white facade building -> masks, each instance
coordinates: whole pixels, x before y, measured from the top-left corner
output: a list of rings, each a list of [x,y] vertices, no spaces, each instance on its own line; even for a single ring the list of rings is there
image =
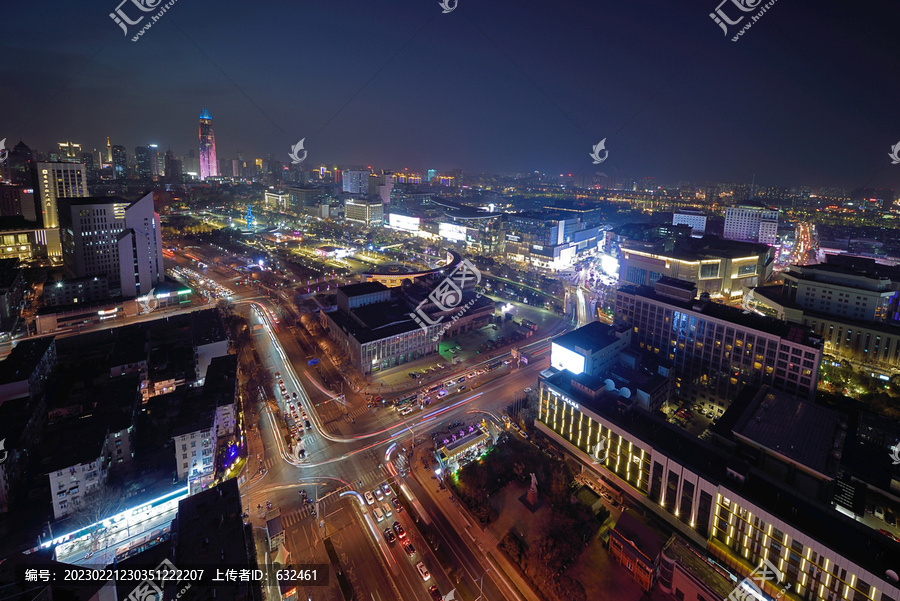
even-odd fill
[[[214,411],[202,416],[208,423],[196,426],[196,430],[182,432],[174,436],[177,473],[179,481],[201,479],[213,475],[215,466],[216,435],[217,427],[216,412]]]
[[[157,284],[165,280],[159,215],[154,212],[152,193],[137,201],[131,202],[118,197],[65,198],[60,203],[60,226],[64,266],[69,277],[106,276],[111,290],[120,290],[124,297],[134,297],[148,294]]]
[[[54,515],[54,519],[59,519],[73,512],[79,505],[84,495],[90,493],[105,482],[107,473],[104,468],[102,456],[98,456],[95,460],[78,463],[49,473],[50,487]]]
[[[757,242],[772,245],[776,244],[779,215],[779,210],[764,207],[746,206],[738,206],[736,207],[728,207],[726,211],[724,229],[724,235],[726,239]]]
[[[692,235],[697,236],[704,234],[706,229],[707,221],[707,216],[699,211],[683,210],[673,214],[673,225],[689,225],[692,229]]]

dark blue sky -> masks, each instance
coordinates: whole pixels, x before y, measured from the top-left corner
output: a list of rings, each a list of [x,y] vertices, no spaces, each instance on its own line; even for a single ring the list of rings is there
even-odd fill
[[[709,16],[719,0],[553,2],[460,0],[455,11],[443,15],[437,0],[296,2],[290,1],[179,0],[135,43],[130,39],[150,18],[131,28],[127,38],[109,16],[120,0],[5,2],[0,34],[0,134],[11,148],[21,135],[27,144],[47,151],[66,138],[99,149],[107,137],[129,149],[153,142],[181,154],[195,146],[199,110],[207,106],[214,120],[219,158],[232,158],[239,149],[248,159],[272,152],[285,161],[291,145],[305,137],[309,163],[358,163],[380,168],[424,170],[428,168],[511,173],[538,170],[553,174],[618,170],[632,177],[655,176],[659,183],[751,180],[770,185],[899,186],[900,165],[892,165],[887,153],[900,139],[900,47],[900,3],[778,0],[736,43],[731,40],[749,16],[726,37]],[[604,136],[610,158],[594,167],[587,153]],[[134,18],[141,14],[130,2],[122,8]],[[722,8],[735,17],[741,13],[730,2]]]

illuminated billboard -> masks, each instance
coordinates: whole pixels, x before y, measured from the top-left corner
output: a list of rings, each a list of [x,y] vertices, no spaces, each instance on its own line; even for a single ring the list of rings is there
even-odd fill
[[[466,227],[450,223],[439,223],[439,234],[442,238],[457,242],[461,242],[466,240],[466,233],[467,229]]]
[[[415,232],[420,230],[420,218],[394,213],[390,213],[388,216],[388,223],[390,228],[404,231]]]
[[[586,358],[582,355],[577,353],[554,342],[551,346],[551,366],[560,370],[567,370],[574,374],[579,374],[584,373],[585,369]]]

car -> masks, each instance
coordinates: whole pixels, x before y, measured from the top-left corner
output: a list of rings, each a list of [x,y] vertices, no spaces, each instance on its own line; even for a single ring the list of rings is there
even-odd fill
[[[458,378],[456,381],[457,384],[464,382],[466,378],[465,379],[465,376]]]
[[[309,420],[307,418],[304,423],[306,429],[311,429],[311,424]]]
[[[383,531],[386,541],[390,544],[394,543],[396,539],[393,532],[392,532],[390,528],[387,528]]]
[[[503,365],[508,365],[513,361],[508,359],[503,361]]]
[[[885,512],[885,516],[884,521],[890,526],[896,526],[896,521],[895,514],[890,510],[888,508]]]
[[[381,510],[377,507],[376,506],[373,510],[373,514],[378,522],[379,522],[384,520],[384,516]]]
[[[281,378],[281,376],[280,372],[276,371],[275,374],[274,374],[276,378]]]
[[[532,392],[532,388],[530,387],[526,387],[524,390],[525,394],[530,393]]]
[[[284,385],[284,383],[283,379],[279,379],[278,381],[279,385]]]
[[[406,537],[406,533],[402,526],[398,521],[393,521],[393,528],[399,538],[402,539]]]
[[[389,484],[389,483],[386,482],[382,484],[382,489],[385,495],[388,496],[392,496],[393,492]]]
[[[367,491],[365,491],[364,495],[366,501],[368,505],[372,505],[376,502],[371,492]]]
[[[382,505],[384,514],[389,517],[393,514],[392,510],[389,504],[385,503]]]
[[[373,492],[374,492],[375,497],[379,502],[384,500],[384,496],[380,488],[376,488]]]
[[[402,506],[397,497],[393,497],[391,500],[397,512],[398,513],[402,512]]]
[[[441,398],[447,396],[448,392],[446,389],[441,389],[438,393],[438,397]]]
[[[443,598],[436,585],[432,585],[428,590],[433,600],[438,601],[442,601]]]
[[[461,385],[458,390],[459,392],[463,391],[467,388],[466,385]]]
[[[299,398],[298,397],[297,393],[295,392],[292,393],[292,398],[295,399]]]
[[[408,542],[403,544],[403,548],[407,555],[411,557],[415,555],[416,552],[415,549],[411,543]]]
[[[302,419],[307,420],[308,418],[308,416],[304,409],[300,411]]]
[[[879,519],[884,520],[885,516],[884,509],[880,506],[875,506],[874,516]]]
[[[406,407],[400,410],[400,414],[404,416],[409,414],[412,413],[413,409],[412,407]]]
[[[419,562],[416,567],[418,571],[422,577],[424,581],[428,581],[431,577],[431,576],[427,568],[423,562]]]

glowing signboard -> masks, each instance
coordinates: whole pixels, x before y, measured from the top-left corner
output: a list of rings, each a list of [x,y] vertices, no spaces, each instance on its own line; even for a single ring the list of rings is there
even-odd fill
[[[466,241],[466,227],[450,223],[439,223],[439,233],[442,238],[457,242]]]
[[[586,360],[584,356],[562,346],[556,343],[552,343],[551,348],[551,366],[560,370],[567,370],[576,375],[584,372]]]

